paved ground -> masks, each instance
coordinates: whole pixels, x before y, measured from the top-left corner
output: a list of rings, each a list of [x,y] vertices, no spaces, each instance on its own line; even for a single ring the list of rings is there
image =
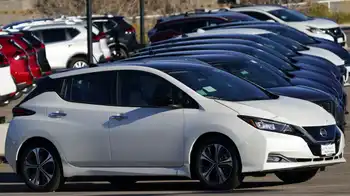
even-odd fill
[[[12,173],[10,168],[6,165],[0,165],[0,195],[8,196],[15,195],[31,195],[35,196],[46,195],[58,196],[62,195],[97,196],[109,196],[113,195],[118,196],[132,195],[153,196],[159,195],[164,196],[187,196],[192,195],[205,196],[228,195],[244,195],[248,196],[255,195],[263,196],[268,195],[280,196],[295,195],[302,196],[325,195],[350,196],[350,163],[334,166],[329,168],[324,172],[319,173],[315,178],[308,182],[300,184],[288,185],[283,185],[277,178],[272,175],[262,178],[247,178],[241,188],[231,192],[210,192],[200,189],[197,182],[189,181],[167,182],[140,182],[136,184],[128,190],[121,191],[107,183],[101,182],[85,182],[77,183],[73,182],[67,183],[62,191],[54,193],[33,193]],[[11,108],[19,102],[17,101],[12,103],[8,106],[0,109],[0,116],[5,115],[9,120],[11,117]],[[350,132],[350,127],[346,127],[346,132],[349,137]],[[344,155],[350,161],[350,151]],[[347,138],[346,145],[350,146],[350,137]],[[348,114],[346,122],[350,123],[350,117]],[[350,87],[347,92],[350,93]],[[350,38],[350,30],[349,35]]]

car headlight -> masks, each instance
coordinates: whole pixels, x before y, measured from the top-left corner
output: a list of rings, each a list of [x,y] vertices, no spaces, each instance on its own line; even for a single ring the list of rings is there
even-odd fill
[[[321,34],[325,34],[326,32],[326,31],[321,29],[312,27],[308,27],[308,29],[307,30],[313,33]]]
[[[285,123],[278,122],[270,120],[258,118],[256,117],[245,116],[239,115],[238,117],[240,118],[255,128],[261,130],[275,132],[279,133],[292,134],[296,131],[294,129],[292,126]]]

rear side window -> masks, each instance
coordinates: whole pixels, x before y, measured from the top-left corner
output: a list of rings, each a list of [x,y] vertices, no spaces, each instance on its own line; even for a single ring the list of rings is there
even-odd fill
[[[85,104],[104,105],[112,105],[114,104],[116,77],[115,71],[107,71],[101,72],[78,75],[66,78],[62,82],[62,87],[59,93],[62,98],[67,101],[72,102]]]
[[[61,28],[63,29],[52,29],[42,30],[42,34],[43,42],[46,43],[51,43],[65,41],[67,40],[66,33],[65,29]]]
[[[76,36],[80,34],[80,31],[76,30],[78,29],[72,28],[68,28],[66,29],[68,36],[69,34],[70,39],[72,39],[76,37]]]

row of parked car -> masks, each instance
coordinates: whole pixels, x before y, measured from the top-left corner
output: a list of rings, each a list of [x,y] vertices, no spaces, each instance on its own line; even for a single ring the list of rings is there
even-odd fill
[[[46,18],[15,22],[2,27],[0,38],[1,43],[0,47],[1,73],[3,80],[2,86],[0,90],[0,105],[7,105],[11,100],[20,98],[22,94],[28,92],[37,79],[54,71],[59,69],[72,68],[80,68],[88,66],[87,49],[87,25],[84,17],[77,16],[73,17]],[[94,63],[101,63],[116,60],[116,59],[128,57],[129,53],[138,48],[139,44],[136,40],[135,29],[121,17],[109,15],[94,15],[93,18],[94,23],[93,27],[93,59]]]
[[[6,140],[5,155],[8,162],[16,173],[20,175],[28,186],[35,191],[54,191],[62,187],[66,180],[78,176],[98,176],[116,186],[129,185],[137,181],[163,177],[183,177],[198,180],[209,189],[232,189],[238,187],[246,176],[263,176],[271,172],[286,183],[296,183],[308,181],[328,166],[346,162],[344,155],[345,140],[344,131],[347,96],[343,86],[348,79],[346,64],[350,56],[339,43],[312,37],[287,25],[261,21],[243,21],[238,18],[250,17],[231,11],[212,11],[172,16],[160,19],[156,28],[166,23],[171,24],[179,18],[183,21],[191,18],[196,25],[202,18],[224,16],[231,19],[225,23],[206,26],[184,25],[179,28],[190,31],[177,36],[163,37],[137,52],[130,58],[111,63],[100,64],[80,69],[68,69],[38,80],[36,88],[19,104],[12,111],[14,117],[9,126]]]

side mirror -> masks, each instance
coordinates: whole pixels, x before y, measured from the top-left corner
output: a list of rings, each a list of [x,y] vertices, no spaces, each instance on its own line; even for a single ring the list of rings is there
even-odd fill
[[[275,20],[269,19],[267,20],[265,21],[267,22],[277,22]]]

